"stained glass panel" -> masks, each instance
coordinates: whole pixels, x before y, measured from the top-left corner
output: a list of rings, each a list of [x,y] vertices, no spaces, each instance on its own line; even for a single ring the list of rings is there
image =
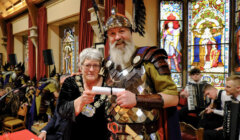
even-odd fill
[[[70,74],[74,72],[75,72],[75,64],[77,59],[75,58],[76,56],[75,40],[74,33],[74,27],[72,28],[65,28],[64,31],[64,36],[62,40],[61,50],[62,54],[61,64],[62,64],[61,70],[63,73],[64,74]]]
[[[201,71],[208,72],[216,72],[227,73],[229,68],[229,44],[208,44],[204,45],[188,46],[188,66],[190,70],[192,67],[196,67],[200,68]]]
[[[198,0],[190,3],[188,8],[189,12],[188,19],[188,69],[195,67],[199,68],[202,72],[209,76],[213,79],[217,79],[215,78],[228,73],[229,57],[229,26],[230,17],[229,10],[229,0]],[[215,86],[222,86],[221,84]]]
[[[225,81],[226,78],[228,77],[227,74],[223,74],[207,73],[202,73],[203,77],[202,75],[202,80],[207,81],[208,81],[208,83],[213,85],[214,86],[219,89],[224,89]]]
[[[239,25],[235,34],[236,40],[236,52],[235,50],[236,54],[236,60],[235,58],[236,62],[235,60],[236,63],[235,68],[235,72],[240,72],[240,27]]]
[[[160,15],[160,43],[159,43],[161,48],[165,49],[168,55],[168,63],[172,73],[172,78],[175,83],[176,83],[177,87],[182,87],[182,59],[182,53],[181,34],[183,25],[182,24],[182,2],[170,1],[162,1],[160,4],[160,10],[161,8]]]
[[[236,11],[240,10],[240,0],[236,0]]]
[[[178,87],[182,87],[182,73],[172,73],[171,76],[174,82],[177,86]]]
[[[181,2],[171,1],[162,1],[160,4],[161,13],[160,16],[161,20],[168,20],[168,17],[171,13],[174,14],[174,15],[176,19],[174,20],[182,20],[182,4]]]
[[[209,73],[202,73],[202,79],[200,80],[205,81],[206,81],[210,84],[219,89],[224,89],[225,81],[225,80],[228,76],[227,74],[223,74]],[[190,77],[187,78],[190,79]]]

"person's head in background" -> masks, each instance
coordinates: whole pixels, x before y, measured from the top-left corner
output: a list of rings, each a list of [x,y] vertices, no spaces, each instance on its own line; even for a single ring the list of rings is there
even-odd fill
[[[136,49],[133,42],[132,37],[132,25],[129,19],[125,16],[121,14],[117,13],[115,13],[114,8],[111,16],[110,16],[106,22],[105,29],[108,41],[109,41],[110,51],[111,60],[116,64],[122,66],[120,67],[125,68],[132,64],[130,60]]]
[[[98,80],[100,76],[99,75],[100,70],[101,68],[103,56],[102,55],[97,49],[91,48],[86,48],[81,52],[79,56],[78,67],[80,68],[83,78],[84,82],[92,82]]]
[[[189,73],[190,77],[193,81],[198,82],[200,81],[202,77],[200,69],[196,68],[192,68],[194,69],[191,69]]]
[[[207,97],[214,100],[217,99],[217,95],[218,91],[214,86],[210,84],[206,84],[203,88],[203,90],[204,96],[208,96]]]
[[[240,76],[236,75],[232,75],[229,77],[227,77],[226,82],[225,88],[227,95],[231,95],[236,98],[240,93]]]

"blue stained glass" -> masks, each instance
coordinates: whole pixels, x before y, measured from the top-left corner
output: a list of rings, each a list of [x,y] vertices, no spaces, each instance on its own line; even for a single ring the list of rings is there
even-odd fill
[[[203,72],[206,74],[205,78],[208,79],[211,77],[211,79],[216,79],[216,77],[224,77],[223,75],[227,74],[229,70],[228,71],[229,51],[229,44],[228,46],[229,40],[230,16],[229,9],[230,3],[226,0],[197,0],[194,2],[189,2],[189,15],[188,24],[189,22],[188,31],[189,29],[188,38],[188,43],[190,51],[188,51],[188,55],[191,56],[188,60],[188,68],[198,67]],[[215,76],[217,72],[219,75]],[[220,87],[223,85],[216,85]]]
[[[181,2],[167,1],[162,1],[160,5],[161,11],[161,20],[167,20],[167,15],[168,17],[169,13],[175,13],[177,14],[176,19],[177,20],[182,20],[182,4]]]

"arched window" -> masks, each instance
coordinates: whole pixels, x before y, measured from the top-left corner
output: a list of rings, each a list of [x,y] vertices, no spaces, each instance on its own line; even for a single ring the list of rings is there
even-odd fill
[[[236,0],[235,16],[236,17],[235,20],[235,25],[236,29],[235,36],[236,46],[234,50],[235,50],[236,61],[234,62],[236,62],[234,68],[235,68],[235,72],[240,73],[240,0]]]
[[[182,48],[181,35],[183,24],[182,25],[183,20],[182,15],[183,9],[182,2],[167,1],[164,1],[160,2],[160,43],[159,43],[161,48],[165,49],[168,55],[168,60],[169,68],[171,69],[172,75],[173,80],[177,86],[178,87],[182,87]]]
[[[230,69],[229,65],[230,53],[229,54],[230,46],[230,9],[235,7],[232,4],[230,8],[230,0],[184,0],[186,1],[178,0],[174,0],[170,1],[160,1],[160,11],[159,34],[159,46],[167,51],[168,55],[168,63],[172,73],[172,77],[179,89],[183,86],[182,81],[187,82],[190,78],[188,75],[188,71],[192,68],[196,67],[200,69],[203,75],[202,78],[218,88],[223,88],[225,84],[225,80],[229,73]],[[239,16],[240,9],[239,0],[236,0],[237,5],[236,10]],[[239,60],[240,60],[240,46],[235,52],[238,52]],[[240,62],[238,60],[239,71],[240,73]],[[187,71],[183,71],[183,68],[187,68]]]
[[[230,19],[229,0],[203,0],[199,1],[195,1],[189,2],[188,7],[188,55],[188,70],[194,67],[198,68],[202,71],[203,75],[203,79],[207,81],[216,87],[220,88],[224,87],[225,81],[225,77],[227,77],[229,70],[229,48],[230,32],[229,27]]]
[[[62,35],[61,40],[61,72],[64,74],[69,74],[73,73],[77,71],[77,66],[78,52],[78,48],[76,44],[77,40],[75,34],[75,26],[73,25],[68,25],[66,26],[60,27],[60,31]]]

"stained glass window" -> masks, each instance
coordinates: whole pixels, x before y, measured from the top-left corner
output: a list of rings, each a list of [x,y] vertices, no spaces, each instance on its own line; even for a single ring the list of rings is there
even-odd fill
[[[225,83],[225,80],[224,80],[228,73],[229,67],[229,20],[230,22],[229,0],[197,0],[189,3],[188,12],[188,70],[194,67],[200,68],[203,74],[203,79],[207,80],[214,86],[222,89]]]
[[[61,44],[61,53],[62,51],[61,58],[61,72],[64,74],[70,74],[77,71],[77,67],[76,66],[78,55],[78,47],[76,47],[74,32],[75,32],[75,27],[73,26],[71,27],[67,27],[63,28],[63,36]]]
[[[180,35],[182,31],[182,12],[183,8],[182,6],[182,2],[170,1],[163,1],[161,2],[160,3],[160,43],[159,43],[161,48],[165,49],[168,55],[168,60],[169,68],[171,69],[172,75],[171,75],[173,80],[177,86],[178,87],[182,87],[182,46],[181,37]]]
[[[235,7],[236,11],[239,11],[240,9],[240,0],[236,0],[236,9]]]
[[[236,9],[235,18],[236,16],[235,21],[235,25],[236,29],[235,36],[236,45],[235,49],[236,55],[235,53],[236,59],[235,63],[236,62],[234,69],[235,67],[235,72],[238,72],[239,74],[240,70],[240,0],[236,0],[236,7],[235,11]]]

